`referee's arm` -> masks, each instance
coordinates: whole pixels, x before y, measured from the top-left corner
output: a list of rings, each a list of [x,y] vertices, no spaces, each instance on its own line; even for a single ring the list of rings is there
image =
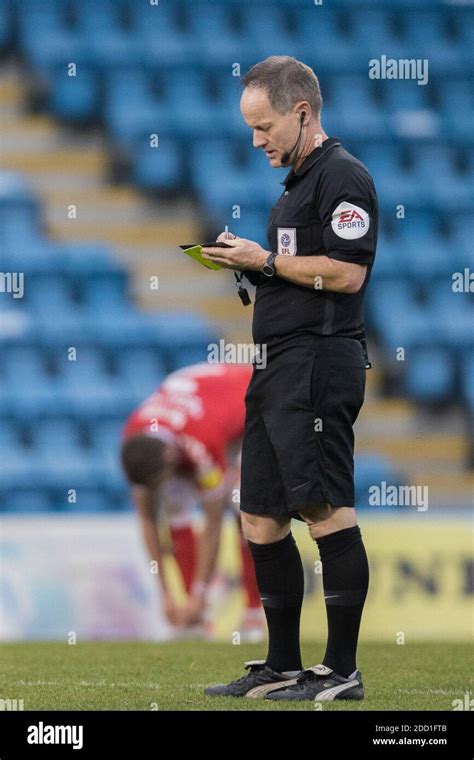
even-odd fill
[[[363,285],[366,274],[366,265],[344,262],[333,259],[325,255],[317,256],[300,256],[296,257],[279,255],[275,260],[275,271],[278,276],[296,284],[316,289],[321,289],[343,293],[357,293]]]
[[[343,160],[334,163],[322,176],[313,200],[317,206],[323,228],[324,255],[308,256],[277,256],[274,263],[277,275],[294,283],[309,287],[344,293],[357,293],[365,282],[367,266],[372,260],[375,247],[373,216],[373,198],[374,190],[364,168],[359,164]]]

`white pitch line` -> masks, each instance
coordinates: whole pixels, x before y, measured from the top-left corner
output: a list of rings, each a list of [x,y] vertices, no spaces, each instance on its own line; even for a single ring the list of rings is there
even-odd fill
[[[126,688],[133,687],[151,689],[156,689],[160,688],[160,684],[154,683],[147,683],[127,681],[123,682],[110,682],[101,681],[97,682],[93,681],[80,681],[75,683],[70,681],[46,681],[42,680],[34,681],[27,681],[21,680],[14,683],[18,686],[64,686],[68,687],[77,685],[86,687],[105,688]]]
[[[397,692],[401,694],[416,695],[432,695],[455,696],[460,696],[461,692],[458,690],[430,689],[423,690],[415,689],[398,689]]]

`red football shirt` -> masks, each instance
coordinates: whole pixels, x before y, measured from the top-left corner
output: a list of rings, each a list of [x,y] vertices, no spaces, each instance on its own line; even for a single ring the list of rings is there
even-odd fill
[[[124,437],[140,434],[173,437],[181,452],[180,470],[192,477],[201,490],[212,490],[222,483],[227,467],[226,455],[227,445],[242,437],[245,419],[245,407],[244,398],[252,372],[252,365],[240,364],[216,364],[202,363],[181,369],[169,375],[159,388],[132,413],[125,424]]]

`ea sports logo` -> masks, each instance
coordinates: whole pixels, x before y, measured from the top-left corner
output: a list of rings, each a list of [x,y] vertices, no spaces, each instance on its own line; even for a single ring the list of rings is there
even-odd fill
[[[345,239],[356,239],[364,236],[367,232],[370,226],[370,218],[366,211],[352,203],[342,202],[337,206],[332,215],[331,225],[333,230],[338,237]]]
[[[344,211],[340,214],[339,223],[343,223],[352,222],[355,218],[363,222],[362,216],[354,209],[350,210]]]

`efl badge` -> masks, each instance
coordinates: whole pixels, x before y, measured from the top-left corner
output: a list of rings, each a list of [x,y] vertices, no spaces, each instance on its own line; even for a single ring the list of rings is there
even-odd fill
[[[277,232],[278,234],[278,255],[296,255],[297,250],[296,237],[296,228],[278,228]]]

